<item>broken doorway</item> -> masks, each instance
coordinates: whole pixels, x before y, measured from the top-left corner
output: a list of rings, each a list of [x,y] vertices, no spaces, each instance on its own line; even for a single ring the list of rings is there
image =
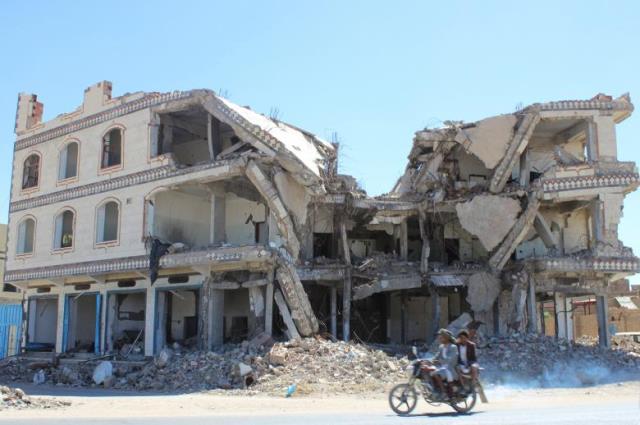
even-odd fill
[[[63,351],[68,351],[82,353],[100,353],[100,325],[101,303],[101,295],[96,293],[93,294],[81,293],[67,296],[65,300],[63,340]]]
[[[26,351],[55,351],[58,312],[57,314],[57,306],[58,302],[57,297],[31,297],[28,302],[28,315]]]
[[[131,354],[137,355],[144,354],[144,336],[146,308],[146,294],[144,290],[141,291],[109,293],[107,301],[106,336],[107,352],[118,352],[127,356]]]
[[[156,323],[156,353],[166,346],[175,343],[188,347],[192,347],[197,344],[198,328],[199,302],[199,289],[170,289],[158,291],[157,295],[156,314],[157,318]]]

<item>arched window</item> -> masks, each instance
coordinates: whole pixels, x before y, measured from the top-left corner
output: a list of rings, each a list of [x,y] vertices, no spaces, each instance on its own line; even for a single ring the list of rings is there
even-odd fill
[[[55,221],[54,246],[55,249],[61,249],[70,248],[73,246],[74,232],[74,212],[71,210],[65,210],[57,215]]]
[[[121,165],[122,157],[122,129],[118,128],[114,128],[105,134],[102,141],[102,149],[101,168],[108,168]]]
[[[60,153],[59,164],[58,180],[63,180],[71,178],[76,177],[78,172],[78,156],[79,146],[77,142],[69,142],[63,149]]]
[[[18,229],[17,247],[16,250],[17,254],[28,254],[33,253],[34,248],[35,230],[35,220],[31,218],[26,218],[19,224]]]
[[[96,235],[96,242],[99,243],[118,241],[119,213],[119,206],[117,202],[113,201],[108,201],[99,207],[97,212]]]
[[[31,154],[24,162],[23,170],[22,189],[26,189],[30,188],[37,187],[39,182],[40,156],[36,154]]]

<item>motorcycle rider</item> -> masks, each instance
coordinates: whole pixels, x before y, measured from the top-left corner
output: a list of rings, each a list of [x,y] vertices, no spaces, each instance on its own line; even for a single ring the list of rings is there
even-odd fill
[[[459,362],[458,367],[459,371],[465,374],[471,374],[472,379],[472,383],[477,382],[479,371],[479,365],[477,361],[476,350],[476,344],[471,341],[470,338],[469,332],[465,330],[461,330],[457,336],[457,344],[459,355]],[[461,374],[460,379],[463,385],[465,385],[464,378]]]
[[[456,366],[459,360],[458,348],[455,343],[456,341],[454,335],[446,329],[440,329],[438,333],[438,340],[440,344],[436,355],[433,359],[433,362],[438,368],[430,374],[438,390],[443,397],[446,395],[449,399],[453,397],[451,385],[457,377]],[[445,386],[444,379],[449,383]]]

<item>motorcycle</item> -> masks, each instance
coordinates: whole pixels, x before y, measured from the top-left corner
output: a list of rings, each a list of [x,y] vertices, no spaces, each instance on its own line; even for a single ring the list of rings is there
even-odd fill
[[[452,397],[448,398],[437,390],[431,375],[437,368],[430,360],[417,358],[407,369],[409,376],[409,382],[394,386],[390,392],[388,398],[391,409],[398,415],[408,415],[414,410],[417,404],[419,393],[429,405],[437,406],[448,403],[457,413],[465,414],[471,411],[476,404],[478,396],[484,404],[487,400],[484,391],[479,379],[473,384],[471,374],[458,373],[464,379],[448,384],[452,386]],[[414,346],[414,356],[418,354]]]

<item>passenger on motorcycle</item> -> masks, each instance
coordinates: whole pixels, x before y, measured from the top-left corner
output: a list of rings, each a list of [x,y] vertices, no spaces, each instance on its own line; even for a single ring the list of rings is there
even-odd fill
[[[459,360],[458,348],[455,344],[455,337],[451,332],[445,329],[441,329],[438,333],[439,348],[437,353],[433,360],[434,365],[438,368],[430,374],[440,394],[445,395],[451,399],[452,393],[451,385],[457,378],[456,366]],[[444,379],[449,383],[445,388]]]
[[[459,359],[458,370],[464,374],[471,374],[472,382],[477,382],[479,370],[479,365],[477,361],[476,350],[476,345],[469,339],[469,333],[465,330],[463,330],[458,333],[457,345],[459,354]],[[460,379],[463,384],[466,384],[464,378],[461,374]]]

